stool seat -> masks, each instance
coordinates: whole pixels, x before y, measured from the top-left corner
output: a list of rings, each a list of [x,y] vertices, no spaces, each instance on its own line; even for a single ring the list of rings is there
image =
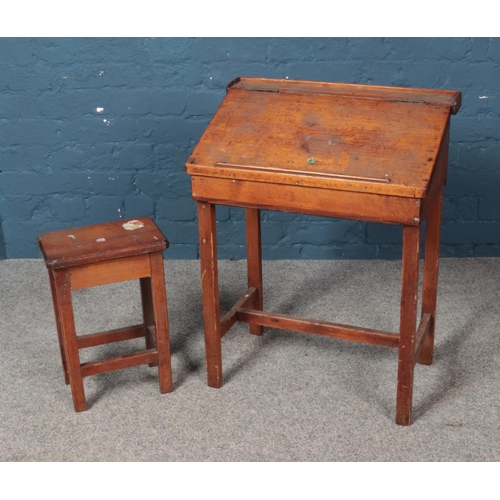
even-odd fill
[[[84,377],[144,364],[158,366],[160,393],[171,392],[172,385],[167,305],[162,252],[168,247],[168,241],[151,218],[145,217],[138,219],[124,220],[39,234],[38,241],[49,274],[65,382],[71,386],[75,411],[87,410],[83,382]],[[139,278],[143,313],[143,323],[124,328],[77,336],[75,326],[71,291],[80,289],[123,281]],[[79,349],[132,339],[145,336],[146,349],[138,352],[85,363],[80,362]]]
[[[56,269],[98,262],[106,261],[112,258],[129,257],[141,254],[162,251],[168,248],[168,242],[156,225],[153,220],[148,217],[138,219],[117,221],[75,228],[60,230],[42,234],[37,238],[48,269]]]

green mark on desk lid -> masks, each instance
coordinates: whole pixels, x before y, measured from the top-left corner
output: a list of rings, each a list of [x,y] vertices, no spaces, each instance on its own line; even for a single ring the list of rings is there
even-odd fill
[[[311,157],[306,161],[310,164],[314,164],[315,162],[315,161],[314,157]]]

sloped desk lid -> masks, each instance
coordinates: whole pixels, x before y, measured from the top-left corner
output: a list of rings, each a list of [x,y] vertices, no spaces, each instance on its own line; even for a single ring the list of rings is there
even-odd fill
[[[262,182],[299,185],[322,188],[419,198],[425,197],[447,127],[450,114],[459,111],[462,93],[453,91],[281,80],[239,78],[228,85],[227,94],[186,164],[187,174]]]

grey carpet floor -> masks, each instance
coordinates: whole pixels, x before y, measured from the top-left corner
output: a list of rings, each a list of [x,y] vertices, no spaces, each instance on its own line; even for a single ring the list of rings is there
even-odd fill
[[[155,367],[142,366],[84,379],[89,411],[74,413],[69,386],[64,385],[47,274],[42,260],[0,260],[0,332],[1,352],[0,461],[316,461],[498,461],[500,457],[500,259],[441,259],[435,360],[432,366],[416,366],[413,423],[409,428],[394,424],[397,368],[397,350],[285,331],[267,329],[262,337],[251,336],[246,325],[238,324],[223,338],[223,387],[215,390],[206,384],[199,270],[198,261],[166,261],[166,279],[171,331],[174,392],[160,395]],[[265,310],[380,329],[397,331],[399,318],[400,263],[396,261],[265,261],[264,265]],[[74,292],[77,333],[90,333],[141,322],[138,282],[128,282]],[[221,310],[229,309],[246,288],[245,261],[222,261],[220,267]],[[142,338],[80,351],[84,361],[142,348]]]

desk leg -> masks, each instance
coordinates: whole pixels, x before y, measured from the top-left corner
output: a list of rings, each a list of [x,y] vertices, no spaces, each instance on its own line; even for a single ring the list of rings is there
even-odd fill
[[[441,190],[430,209],[427,218],[425,242],[425,252],[422,299],[422,314],[431,314],[431,319],[430,328],[422,346],[418,359],[418,363],[429,365],[432,363],[433,357],[437,292],[440,238],[443,190]]]
[[[198,214],[202,292],[204,319],[205,345],[206,353],[208,386],[219,388],[222,384],[222,363],[220,317],[219,289],[218,284],[217,249],[215,205],[203,202],[198,202]]]
[[[414,370],[414,353],[417,311],[419,265],[420,226],[404,226],[403,235],[402,278],[402,288],[400,318],[400,335],[398,365],[398,376],[396,418],[396,423],[402,425],[410,425],[411,421]]]
[[[262,282],[262,261],[261,238],[260,215],[260,210],[256,209],[246,208],[246,233],[247,253],[248,287],[253,287],[257,289],[256,298],[251,307],[256,310],[262,311],[263,307]],[[259,325],[251,324],[249,326],[250,333],[257,335],[261,335],[263,331],[263,327]]]

